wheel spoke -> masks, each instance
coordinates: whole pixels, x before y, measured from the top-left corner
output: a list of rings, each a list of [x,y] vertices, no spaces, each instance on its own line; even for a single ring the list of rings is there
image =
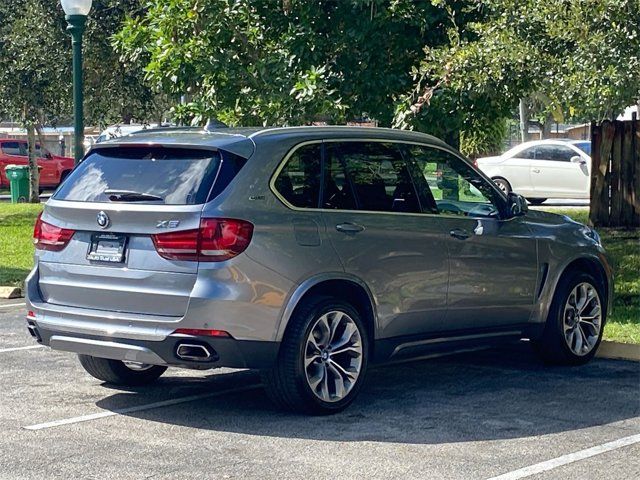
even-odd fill
[[[318,373],[312,377],[308,377],[308,381],[311,388],[315,393],[317,390],[318,385],[319,385],[326,375],[326,371],[324,367],[319,369]]]
[[[305,369],[309,367],[312,363],[317,361],[320,360],[321,356],[319,354],[315,354],[311,356],[307,356],[305,360]]]
[[[331,345],[333,351],[340,349],[345,346],[349,344],[353,335],[357,332],[357,328],[353,322],[350,322],[345,325],[344,331],[341,337],[336,342]]]
[[[328,363],[338,370],[343,375],[353,381],[357,378],[358,372],[353,372],[349,371],[344,368],[339,364],[333,360],[331,358]]]
[[[599,305],[596,305],[587,313],[590,314],[585,316],[581,315],[581,319],[585,319],[590,320],[599,319],[601,314]]]
[[[323,365],[323,378],[321,384],[321,396],[323,399],[328,401],[330,398],[328,380],[328,373],[326,365],[327,364]]]
[[[590,343],[583,329],[582,329],[579,324],[576,328],[578,330],[580,339],[581,339],[581,345],[580,352],[584,351],[582,350],[587,350],[587,352],[590,348]]]
[[[333,350],[331,351],[331,355],[333,356],[349,352],[349,353],[353,353],[359,356],[361,348],[361,345],[358,343],[353,343],[355,344],[348,345],[339,349]]]
[[[340,311],[336,311],[331,319],[329,339],[326,345],[331,345],[334,339],[337,330],[345,314]]]
[[[328,345],[331,333],[330,327],[328,321],[328,314],[324,314],[326,315],[321,316],[317,323],[316,327],[316,331],[318,331],[321,337],[316,340],[320,345],[324,346]]]
[[[331,361],[327,365],[327,370],[332,374],[335,387],[335,395],[338,399],[344,397],[345,393],[345,381],[341,373],[335,366]]]

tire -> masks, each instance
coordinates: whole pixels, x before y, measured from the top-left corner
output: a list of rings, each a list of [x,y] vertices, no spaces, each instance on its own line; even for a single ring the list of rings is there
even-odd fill
[[[532,205],[541,205],[548,199],[546,198],[531,198],[527,199]]]
[[[61,173],[60,180],[59,184],[62,184],[67,177],[68,177],[71,172],[70,170],[66,170]]]
[[[575,270],[567,273],[559,281],[549,312],[543,333],[541,338],[533,342],[534,347],[545,363],[559,365],[579,365],[586,364],[594,357],[601,342],[606,318],[607,306],[602,284],[590,274],[582,271]],[[599,322],[599,329],[596,335],[589,323],[580,321],[581,316],[578,314],[578,321],[571,318],[570,297],[578,286],[588,284],[597,295],[597,300],[600,305]],[[575,335],[580,337],[580,343],[588,342],[590,338],[593,342],[589,350],[577,355],[574,347],[578,346],[578,339],[571,336],[571,328],[566,326],[574,321],[577,326],[573,328]],[[585,304],[585,309],[592,308],[594,299]],[[582,329],[586,336],[579,335],[575,328]],[[583,310],[582,316],[587,319],[592,311],[585,314]],[[565,329],[570,337],[572,341],[565,335]]]
[[[505,195],[511,192],[512,190],[511,186],[507,180],[501,177],[493,177],[492,180]]]
[[[123,361],[100,358],[82,354],[78,355],[80,363],[85,370],[92,376],[99,380],[115,385],[132,386],[149,384],[155,381],[166,371],[167,367],[151,365],[143,366],[143,369],[135,369],[128,367]]]
[[[351,404],[362,387],[367,369],[369,352],[369,341],[366,329],[357,310],[350,304],[342,300],[318,295],[298,307],[291,318],[279,350],[278,360],[273,369],[261,371],[263,384],[270,399],[280,408],[297,412],[318,415],[335,413],[341,411]],[[334,332],[338,339],[331,339],[330,328],[327,332],[329,340],[314,337],[319,332],[323,317],[327,319],[326,324],[331,326],[336,325]],[[350,353],[329,353],[325,360],[325,353],[320,353],[320,349],[314,352],[315,345],[328,352],[333,344],[335,351],[350,348]],[[319,357],[305,367],[305,358],[309,359],[309,355]],[[348,382],[355,371],[359,372],[354,382]],[[338,390],[339,383],[343,386],[343,396]],[[320,377],[329,379],[325,382],[314,380]],[[317,385],[316,390],[311,386],[312,382]],[[341,372],[335,366],[337,362],[340,366]],[[309,343],[313,334],[313,344]],[[346,346],[339,344],[344,341]],[[320,397],[326,392],[325,398]]]

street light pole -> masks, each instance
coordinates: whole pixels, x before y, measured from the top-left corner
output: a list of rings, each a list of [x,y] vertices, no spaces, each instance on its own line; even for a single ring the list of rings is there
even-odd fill
[[[74,158],[77,165],[82,158],[84,153],[83,143],[84,137],[83,98],[82,43],[82,38],[85,28],[87,16],[91,8],[92,0],[61,0],[62,7],[65,13],[65,18],[68,24],[67,30],[71,35],[72,39],[73,61],[73,91],[74,113]]]
[[[83,96],[82,46],[82,38],[85,28],[86,20],[87,16],[77,15],[66,15],[66,19],[68,23],[67,30],[72,35],[73,65],[73,91],[74,113],[74,153],[75,165],[82,159],[84,152],[83,144],[84,136]]]

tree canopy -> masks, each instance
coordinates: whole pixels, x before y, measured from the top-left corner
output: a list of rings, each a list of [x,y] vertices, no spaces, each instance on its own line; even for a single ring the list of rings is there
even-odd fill
[[[71,56],[70,37],[67,33],[64,14],[58,1],[38,0],[4,0],[0,4],[0,112],[22,122],[31,121],[53,124],[70,119],[71,111]],[[87,123],[101,125],[125,121],[131,118],[148,119],[166,106],[158,104],[159,97],[144,82],[141,67],[123,63],[111,45],[111,37],[119,30],[126,15],[134,15],[140,7],[141,0],[94,0],[84,37],[85,118]]]
[[[515,109],[519,98],[528,97],[542,105],[544,111],[557,121],[612,118],[640,98],[640,84],[638,77],[640,66],[640,0],[488,0],[477,3],[479,20],[452,27],[450,45],[428,50],[419,70],[417,89],[410,101],[414,111],[423,110],[421,99],[439,89],[451,89],[472,109],[488,101],[491,110],[505,112]],[[464,30],[467,37],[458,34]]]
[[[191,102],[177,110],[177,115],[201,123],[208,117],[215,117],[231,124],[297,124],[322,119],[337,123],[367,115],[376,119],[383,125],[390,125],[394,114],[396,99],[411,89],[413,68],[418,65],[425,45],[434,47],[448,43],[446,11],[428,0],[346,0],[342,1],[246,0],[205,2],[197,0],[148,0],[145,15],[129,18],[116,38],[116,44],[126,61],[144,63],[147,78],[157,89],[178,94],[187,93]],[[466,2],[451,2],[461,6]]]

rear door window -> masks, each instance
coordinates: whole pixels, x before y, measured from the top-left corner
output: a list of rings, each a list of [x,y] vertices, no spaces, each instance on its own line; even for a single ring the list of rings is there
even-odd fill
[[[536,147],[536,160],[542,160],[564,162],[569,162],[572,156],[575,156],[575,152],[570,148],[565,146],[559,145],[543,145]]]
[[[376,142],[332,142],[327,144],[328,165],[333,169],[324,188],[325,208],[350,209],[349,205],[351,198],[355,198],[357,209],[364,211],[420,213],[420,207],[415,189],[405,161],[396,145]],[[347,179],[342,179],[339,164],[344,170]],[[331,201],[332,197],[339,199],[339,201]],[[327,201],[331,202],[328,206]]]
[[[179,205],[204,204],[208,199],[221,163],[219,152],[210,150],[184,149],[159,147],[155,148],[121,147],[94,150],[72,173],[54,195],[54,199],[59,200],[106,203],[114,201],[156,204]]]

